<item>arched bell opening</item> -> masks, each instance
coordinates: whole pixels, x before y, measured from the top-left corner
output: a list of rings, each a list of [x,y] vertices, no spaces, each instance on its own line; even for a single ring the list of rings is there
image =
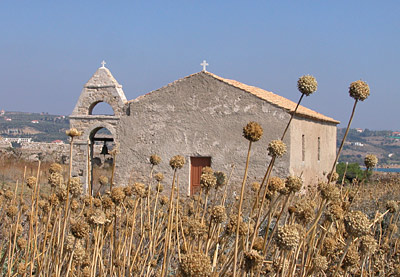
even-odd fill
[[[101,101],[96,101],[89,106],[88,113],[90,115],[115,115],[114,110],[111,105],[105,102]]]
[[[90,142],[89,149],[89,178],[90,178],[89,183],[90,185],[89,190],[91,190],[92,195],[102,194],[110,188],[111,177],[114,159],[111,151],[115,148],[115,142],[112,134],[107,128],[103,127],[96,127],[90,134],[89,138]]]

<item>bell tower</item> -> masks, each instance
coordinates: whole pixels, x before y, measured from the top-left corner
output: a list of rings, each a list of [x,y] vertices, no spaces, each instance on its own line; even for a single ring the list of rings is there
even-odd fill
[[[79,98],[70,117],[70,127],[75,128],[82,132],[82,136],[78,137],[75,141],[73,160],[73,174],[81,177],[82,181],[87,188],[92,187],[88,185],[93,183],[93,168],[95,160],[94,153],[96,149],[102,146],[101,150],[104,155],[104,161],[107,147],[111,144],[118,149],[118,142],[119,138],[117,128],[127,100],[121,86],[112,75],[109,69],[105,67],[105,62],[103,61],[101,66],[84,86]],[[112,108],[113,114],[93,114],[93,109],[100,103],[106,103]],[[106,129],[107,133],[97,131]]]

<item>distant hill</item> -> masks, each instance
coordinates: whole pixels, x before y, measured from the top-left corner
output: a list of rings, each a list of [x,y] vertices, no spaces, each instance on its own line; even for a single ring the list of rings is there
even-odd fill
[[[32,138],[33,141],[42,142],[51,142],[55,140],[61,140],[67,143],[68,139],[64,132],[69,129],[69,120],[67,116],[53,115],[45,113],[36,113],[14,112],[0,111],[0,137],[11,137]]]
[[[68,143],[68,138],[64,132],[69,129],[69,120],[67,116],[53,115],[45,113],[6,112],[5,112],[0,111],[0,137],[16,137],[31,138],[35,141],[40,142],[51,142],[55,140],[61,140]],[[362,165],[366,154],[373,154],[379,157],[379,166],[400,166],[400,133],[391,131],[377,131],[357,129],[350,129],[342,154],[339,161],[348,162],[354,162]],[[339,147],[345,132],[345,128],[337,130],[337,147]]]
[[[389,167],[396,166],[400,166],[400,133],[391,131],[375,131],[367,129],[350,129],[344,146],[342,154],[339,161],[348,162],[355,162],[363,165],[365,154],[373,154],[377,156],[379,160],[379,166]],[[337,146],[339,147],[345,133],[345,129],[337,129]]]

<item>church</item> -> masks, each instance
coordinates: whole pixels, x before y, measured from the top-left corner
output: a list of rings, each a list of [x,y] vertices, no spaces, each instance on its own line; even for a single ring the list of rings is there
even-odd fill
[[[207,71],[204,66],[202,71],[177,80],[163,87],[131,100],[127,100],[121,86],[103,63],[85,85],[70,117],[70,127],[78,129],[84,134],[74,140],[74,149],[73,162],[74,174],[80,176],[86,185],[97,181],[93,173],[94,161],[99,154],[108,155],[107,149],[112,145],[116,148],[114,184],[123,185],[145,180],[149,175],[151,166],[148,158],[153,154],[159,155],[163,161],[153,170],[164,173],[166,183],[172,178],[172,170],[169,165],[170,158],[178,154],[185,157],[186,163],[179,173],[179,187],[182,192],[189,195],[198,190],[201,167],[209,166],[228,175],[232,174],[231,184],[234,189],[239,186],[244,170],[248,147],[248,142],[242,135],[243,127],[250,121],[258,122],[262,126],[264,133],[261,139],[253,144],[248,177],[249,182],[261,181],[270,160],[267,149],[269,141],[280,138],[296,106],[295,102],[268,91],[233,80],[221,77]],[[330,171],[336,155],[336,125],[340,122],[300,105],[284,140],[287,146],[287,153],[276,161],[273,175],[283,177],[290,175],[301,176],[306,185],[311,185],[325,179],[326,173]],[[107,103],[112,109],[112,114],[93,114],[94,109],[100,103]],[[102,153],[96,153],[96,144],[98,150],[102,146]],[[298,99],[300,92],[292,97]]]

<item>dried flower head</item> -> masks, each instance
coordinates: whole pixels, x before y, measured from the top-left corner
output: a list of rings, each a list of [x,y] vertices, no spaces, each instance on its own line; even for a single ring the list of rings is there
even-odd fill
[[[276,237],[276,242],[279,248],[283,250],[293,250],[298,244],[300,240],[300,236],[298,230],[298,228],[294,225],[290,225],[284,224],[286,225],[280,226],[278,227],[278,231]]]
[[[278,177],[274,176],[275,177],[271,177],[268,183],[268,189],[272,192],[278,191],[282,190],[285,186],[285,181],[282,179]]]
[[[316,272],[320,272],[325,271],[328,269],[328,262],[326,257],[319,254],[316,254],[313,260],[313,267]]]
[[[56,187],[61,185],[64,181],[63,176],[58,172],[53,172],[48,178],[48,183],[49,183],[51,187]]]
[[[107,195],[106,195],[102,197],[102,205],[104,209],[108,209],[112,208],[113,204],[113,202],[111,198]]]
[[[236,214],[231,214],[229,217],[229,219],[225,230],[227,234],[235,234],[236,232],[238,217],[238,215]],[[239,235],[242,236],[246,235],[251,227],[249,229],[249,225],[244,222],[243,221],[242,217],[240,217],[239,222]]]
[[[4,198],[8,200],[12,200],[14,196],[14,192],[8,189],[4,191]],[[36,181],[35,182],[36,184]]]
[[[207,255],[200,252],[192,252],[192,253],[185,255],[182,256],[182,259],[179,265],[179,272],[181,276],[186,277],[207,277],[211,276],[211,263],[209,258]]]
[[[62,171],[62,166],[60,164],[56,163],[52,163],[49,168],[49,172],[50,174],[55,173],[61,173]]]
[[[160,164],[161,160],[161,159],[158,155],[154,154],[150,156],[150,162],[152,165],[156,165]]]
[[[215,176],[213,172],[203,172],[200,177],[200,183],[201,187],[207,191],[208,191],[213,187],[215,186],[217,182],[217,178]]]
[[[359,261],[360,261],[360,257],[356,248],[353,244],[349,248],[347,253],[343,261],[343,267],[346,268],[347,268],[358,265]]]
[[[83,190],[82,184],[80,178],[81,177],[74,177],[70,179],[69,192],[75,197],[77,197],[82,194]]]
[[[256,142],[257,141],[261,138],[263,134],[263,130],[261,126],[256,122],[250,121],[243,129],[243,136],[248,140],[252,142]]]
[[[169,202],[169,198],[168,197],[164,195],[165,196],[161,196],[160,199],[160,203],[163,207],[165,205]]]
[[[213,174],[214,172],[214,170],[210,167],[208,166],[206,166],[202,168],[202,174],[204,174],[208,173]]]
[[[211,217],[212,220],[217,223],[221,223],[226,219],[226,215],[225,206],[221,205],[216,205],[218,206],[214,206],[212,210]]]
[[[174,169],[181,169],[185,163],[185,159],[184,157],[180,155],[177,155],[171,158],[170,163],[169,163],[172,168],[172,169],[176,170]]]
[[[333,172],[332,177],[331,179],[331,173],[328,173],[327,175],[327,179],[328,181],[331,180],[331,182],[336,182],[338,180],[339,176],[340,175],[336,172]]]
[[[378,159],[375,155],[371,154],[369,154],[365,156],[364,163],[367,168],[368,169],[373,168],[377,165],[378,161]]]
[[[301,178],[296,176],[288,176],[285,181],[285,186],[288,190],[290,192],[299,192],[303,185],[303,182]]]
[[[307,224],[312,221],[315,215],[315,202],[312,201],[307,199],[302,199],[296,203],[295,206],[295,212],[296,220],[301,223],[306,224]]]
[[[142,198],[146,197],[147,193],[147,190],[145,184],[141,183],[134,183],[133,185],[133,189],[134,193],[137,197]]]
[[[267,149],[268,151],[268,155],[270,155],[272,157],[281,157],[285,154],[287,150],[286,146],[284,142],[280,140],[272,140],[269,144]]]
[[[126,197],[130,197],[132,196],[134,192],[133,191],[133,186],[124,186],[123,189],[123,191]]]
[[[196,238],[196,239],[206,234],[207,230],[207,226],[199,220],[197,219],[191,218],[185,223],[187,223],[188,233],[191,237]]]
[[[25,238],[21,237],[17,239],[17,245],[19,249],[24,250],[26,248],[27,244],[27,240]]]
[[[72,199],[70,203],[70,207],[73,212],[76,212],[79,208],[80,204],[79,206],[80,203],[75,199]]]
[[[71,137],[72,138],[79,136],[83,135],[81,134],[83,133],[79,131],[75,128],[72,128],[66,131],[66,135]]]
[[[7,207],[6,212],[7,216],[11,218],[12,218],[18,214],[18,209],[15,205],[11,205]]]
[[[353,82],[350,84],[349,91],[350,96],[356,100],[365,101],[363,100],[367,99],[370,94],[370,89],[367,83],[363,81],[359,80],[354,82]]]
[[[58,197],[56,193],[53,193],[50,195],[48,200],[50,205],[54,207],[57,207],[58,206],[60,202]]]
[[[359,249],[363,255],[369,255],[374,254],[378,247],[378,246],[377,242],[373,236],[369,235],[364,235],[366,236],[361,237]]]
[[[100,185],[104,186],[108,184],[109,180],[108,177],[104,176],[100,176],[98,180],[99,180]]]
[[[329,183],[321,182],[318,184],[318,188],[321,194],[321,197],[326,200],[330,201],[334,201],[338,199],[340,195],[340,191],[334,183]]]
[[[261,236],[257,236],[254,241],[253,248],[254,249],[258,251],[262,251],[263,250],[264,242],[264,238]]]
[[[317,90],[317,86],[318,86],[316,79],[313,76],[309,75],[304,75],[298,79],[297,86],[299,91],[307,96],[311,95],[311,94]]]
[[[325,213],[325,215],[326,219],[332,222],[336,220],[342,220],[343,218],[343,214],[344,212],[341,206],[341,205],[334,203],[329,205],[328,206]]]
[[[20,262],[19,264],[18,262],[17,271],[17,272],[19,276],[23,276],[25,274],[26,270],[26,266],[25,262]]]
[[[94,207],[101,207],[102,203],[102,202],[99,198],[95,198],[94,197],[93,202]]]
[[[73,236],[78,239],[81,239],[85,237],[89,234],[89,226],[85,220],[81,219],[75,222],[71,223],[70,230]]]
[[[29,177],[28,177],[26,181],[27,186],[31,189],[32,189],[36,186],[37,178],[33,176]]]
[[[227,177],[225,173],[221,171],[215,171],[214,174],[216,178],[216,189],[222,187],[226,184],[227,180]]]
[[[353,236],[354,237],[360,237],[365,235],[369,232],[370,226],[369,228],[370,223],[368,218],[367,217],[363,212],[359,211],[350,211],[344,218],[345,228],[349,235]]]
[[[261,266],[262,264],[263,258],[257,251],[253,249],[254,250],[246,251],[244,253],[244,269],[247,273],[248,272],[252,270],[255,270]]]
[[[155,180],[158,182],[162,182],[164,179],[164,177],[163,173],[159,172],[160,173],[156,173],[154,176]]]
[[[398,211],[399,207],[396,201],[392,200],[388,200],[390,201],[387,201],[386,205],[386,209],[389,210],[390,213],[396,213]]]
[[[252,182],[250,185],[251,191],[256,192],[258,192],[260,188],[261,184],[260,183],[255,181],[256,182]]]
[[[115,205],[118,205],[122,203],[125,197],[124,188],[120,187],[114,187],[111,191],[111,198]]]
[[[108,221],[104,212],[100,209],[96,209],[91,215],[89,218],[89,223],[96,226],[100,226],[103,225]]]

